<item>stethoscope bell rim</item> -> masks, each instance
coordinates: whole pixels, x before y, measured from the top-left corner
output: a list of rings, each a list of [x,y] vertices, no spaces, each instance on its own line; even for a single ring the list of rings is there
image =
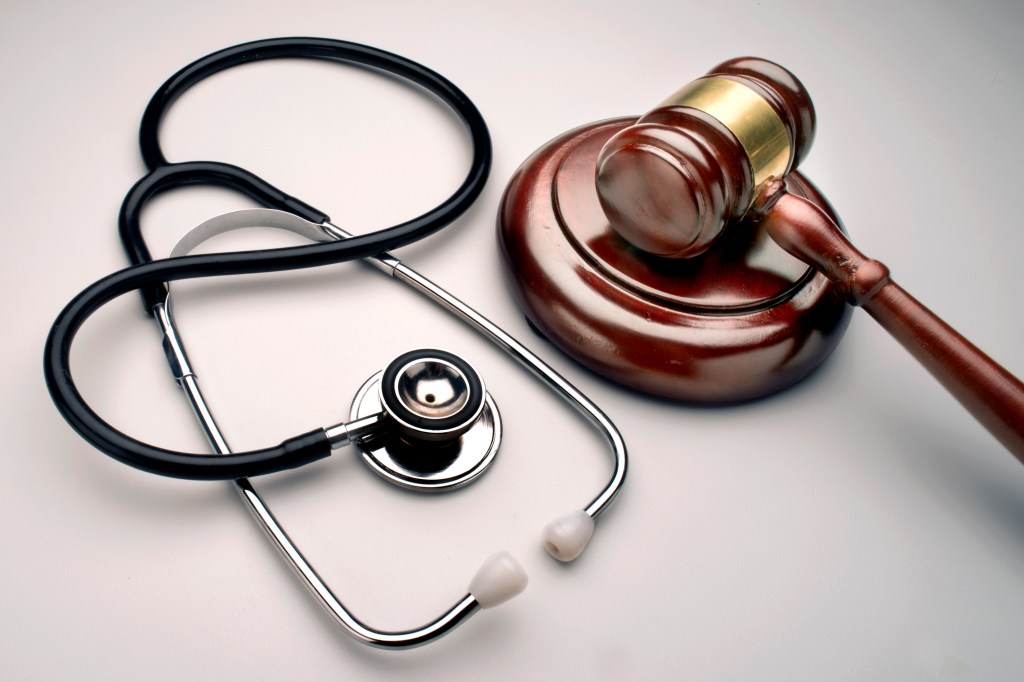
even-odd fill
[[[483,410],[485,389],[479,373],[465,360],[451,353],[436,349],[418,349],[404,353],[393,360],[385,367],[378,385],[381,406],[404,439],[418,444],[452,442],[472,426]]]
[[[370,377],[360,388],[353,399],[350,417],[354,421],[384,411],[388,425],[377,434],[356,440],[353,444],[373,471],[389,482],[411,490],[434,492],[452,490],[472,482],[488,469],[497,453],[502,433],[500,413],[472,365],[453,354],[433,349],[406,352],[394,360],[383,370]]]

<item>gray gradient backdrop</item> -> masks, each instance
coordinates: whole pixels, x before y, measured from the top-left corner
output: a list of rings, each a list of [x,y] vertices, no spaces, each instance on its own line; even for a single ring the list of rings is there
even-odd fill
[[[722,59],[749,53],[778,60],[802,77],[818,106],[819,134],[804,169],[830,197],[861,250],[886,262],[903,285],[1017,374],[1024,374],[1020,270],[1024,11],[1019,2],[515,2],[195,1],[7,2],[0,5],[3,232],[4,380],[0,466],[0,675],[8,679],[930,679],[1021,680],[1024,671],[1024,471],[867,317],[858,313],[837,355],[813,379],[771,400],[727,409],[696,409],[648,399],[600,381],[532,337],[500,278],[493,222],[502,187],[520,162],[541,143],[579,123],[643,110]],[[573,566],[556,565],[539,548],[538,532],[550,518],[587,502],[610,472],[602,444],[579,420],[502,355],[400,287],[359,266],[180,287],[180,323],[214,407],[235,447],[262,445],[342,417],[357,386],[396,353],[423,344],[464,352],[484,373],[506,419],[507,441],[492,472],[458,494],[425,499],[393,490],[346,455],[259,485],[296,539],[355,613],[383,629],[419,625],[462,594],[476,566],[496,548],[512,550],[531,574],[528,591],[428,648],[393,654],[365,649],[342,635],[297,585],[226,485],[167,481],[116,464],[80,440],[57,415],[43,389],[40,349],[58,309],[85,285],[125,264],[114,228],[120,199],[143,171],[135,140],[140,113],[155,87],[189,60],[240,41],[282,35],[321,35],[368,43],[421,61],[451,78],[476,101],[492,129],[496,164],[479,204],[448,231],[399,254],[522,338],[593,396],[621,427],[634,457],[627,489],[600,525],[589,553]],[[444,110],[387,80],[329,65],[284,63],[243,68],[204,84],[181,100],[165,123],[164,142],[172,160],[211,158],[239,163],[330,213],[337,223],[359,232],[409,218],[447,195],[466,167],[465,134]],[[205,447],[164,366],[157,337],[132,296],[109,306],[84,328],[74,357],[82,388],[103,416],[132,433],[173,448]],[[156,251],[164,254],[189,226],[246,202],[220,191],[192,190],[156,201],[144,218]],[[253,235],[220,242],[223,248],[282,243]]]

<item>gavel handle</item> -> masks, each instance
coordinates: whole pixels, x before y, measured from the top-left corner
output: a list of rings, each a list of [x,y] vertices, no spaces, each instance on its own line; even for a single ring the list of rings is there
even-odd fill
[[[867,258],[854,247],[836,224],[815,205],[786,191],[777,180],[758,199],[754,207],[769,235],[786,250],[823,273],[843,291],[851,303],[862,307],[888,331],[987,429],[1024,464],[1024,384],[971,343],[889,278],[888,268],[880,262]]]

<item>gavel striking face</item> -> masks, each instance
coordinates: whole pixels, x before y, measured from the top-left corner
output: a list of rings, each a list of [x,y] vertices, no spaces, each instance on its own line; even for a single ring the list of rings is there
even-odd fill
[[[809,150],[817,121],[807,90],[788,70],[762,59],[740,58],[722,63],[639,119],[617,119],[582,126],[549,142],[524,163],[507,187],[497,222],[515,295],[537,329],[580,362],[608,377],[644,391],[689,401],[728,402],[761,397],[800,381],[827,357],[845,329],[847,303],[865,308],[988,429],[1024,463],[1024,385],[894,283],[884,265],[861,254],[846,237],[826,200],[796,169]],[[804,273],[769,253],[774,250],[809,269]]]
[[[651,254],[672,258],[687,258],[704,253],[730,221],[741,218],[770,180],[783,177],[803,160],[814,138],[815,118],[812,102],[805,88],[791,73],[769,61],[742,57],[720,64],[704,77],[687,85],[631,126],[614,135],[604,146],[597,161],[596,182],[600,203],[613,228],[630,243]]]

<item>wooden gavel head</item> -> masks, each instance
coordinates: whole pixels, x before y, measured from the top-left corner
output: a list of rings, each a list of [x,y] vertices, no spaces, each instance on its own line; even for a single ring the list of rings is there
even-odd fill
[[[710,70],[707,75],[690,83],[641,118],[609,139],[599,154],[596,171],[597,194],[601,205],[613,229],[624,239],[645,252],[667,258],[690,258],[706,251],[729,222],[744,215],[760,191],[772,180],[784,177],[804,159],[815,134],[815,115],[811,99],[801,82],[787,70],[767,60],[747,57],[729,60]]]

